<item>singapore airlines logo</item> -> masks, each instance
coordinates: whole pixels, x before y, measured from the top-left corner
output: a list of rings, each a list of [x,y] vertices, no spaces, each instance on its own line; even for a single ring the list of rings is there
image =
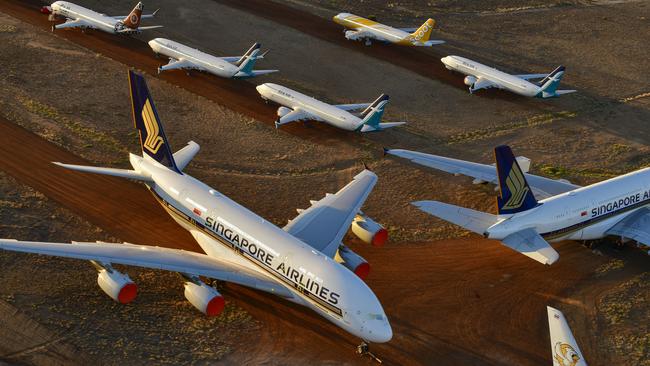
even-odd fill
[[[164,143],[163,138],[158,134],[160,133],[159,126],[155,118],[154,113],[148,98],[143,108],[142,113],[142,117],[146,131],[146,137],[143,146],[153,154],[156,154],[160,148]]]
[[[511,193],[511,196],[504,206],[501,208],[506,209],[515,209],[521,207],[527,194],[528,194],[529,189],[526,185],[525,180],[523,174],[517,164],[513,163],[509,174],[506,180],[506,184]]]
[[[560,342],[556,342],[554,349],[554,360],[561,366],[575,366],[580,360],[580,356],[571,345]]]

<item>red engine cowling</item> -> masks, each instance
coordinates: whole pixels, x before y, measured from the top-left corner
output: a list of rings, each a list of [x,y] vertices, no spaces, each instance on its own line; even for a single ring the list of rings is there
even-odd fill
[[[335,260],[340,263],[353,272],[360,278],[365,281],[370,271],[370,266],[368,262],[362,257],[351,250],[351,249],[344,245],[341,245],[338,250]]]
[[[184,283],[185,289],[184,294],[187,299],[193,306],[206,315],[211,317],[221,314],[225,307],[225,301],[222,295],[217,290],[201,281],[193,282],[187,282]]]
[[[113,269],[108,269],[104,268],[99,270],[98,279],[98,284],[105,293],[114,300],[123,304],[129,303],[135,299],[137,295],[137,286],[129,277],[129,276]]]
[[[353,220],[351,227],[353,232],[358,238],[367,243],[377,247],[380,247],[384,245],[388,239],[388,231],[382,226],[370,218],[362,214],[358,214]]]
[[[52,14],[52,8],[49,6],[43,6],[40,8],[40,12],[44,14]]]

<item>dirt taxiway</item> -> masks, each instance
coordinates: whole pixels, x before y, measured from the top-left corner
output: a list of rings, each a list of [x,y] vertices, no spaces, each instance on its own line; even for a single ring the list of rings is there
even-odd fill
[[[450,107],[396,98],[391,106],[396,115],[447,108],[445,112],[414,123],[416,127],[363,137],[327,128],[300,124],[275,132],[270,125],[275,109],[258,101],[251,83],[234,83],[199,74],[189,79],[181,72],[148,79],[174,147],[192,138],[203,146],[189,172],[280,225],[294,215],[294,209],[342,186],[360,167],[359,160],[368,160],[381,179],[366,206],[366,212],[388,225],[394,241],[380,251],[346,238],[374,267],[368,282],[383,303],[395,330],[393,342],[372,348],[388,364],[529,365],[550,364],[545,306],[551,304],[564,310],[590,365],[632,365],[648,363],[647,351],[624,347],[643,344],[648,305],[640,279],[647,272],[648,259],[636,250],[614,251],[603,245],[593,252],[573,242],[556,245],[562,260],[550,268],[541,267],[495,243],[476,238],[433,240],[458,236],[463,233],[409,208],[410,200],[432,198],[489,210],[492,191],[379,156],[381,145],[399,143],[479,160],[494,143],[510,141],[526,149],[535,162],[572,167],[564,172],[580,182],[594,180],[592,161],[602,160],[600,175],[610,174],[615,167],[643,164],[647,142],[642,131],[633,143],[620,136],[583,123],[583,109],[575,119],[517,128],[517,121],[541,114],[576,109],[580,101],[567,99],[539,105],[506,95],[471,100],[472,106],[495,118],[495,127],[486,129],[480,116],[468,117],[466,93],[442,80],[413,73],[364,52],[307,35],[260,17],[206,0],[191,5],[223,17],[222,31],[236,32],[235,18],[261,26],[255,33],[274,31],[278,40],[304,37],[303,52],[349,54],[356,59],[339,67],[327,66],[321,76],[303,79],[303,66],[273,80],[301,86],[330,100],[345,94],[345,84],[318,85],[318,78],[352,74],[344,70],[360,63],[371,70],[410,82],[395,83],[394,88],[430,87],[450,101]],[[9,195],[3,201],[1,236],[43,240],[114,240],[197,249],[188,234],[176,227],[141,186],[115,179],[64,172],[49,163],[52,159],[124,167],[125,151],[138,151],[129,119],[124,71],[127,65],[153,74],[158,62],[141,42],[89,32],[46,33],[48,23],[26,3],[4,2],[2,10],[35,26],[4,16],[3,23],[12,26],[3,36],[2,116],[7,120],[0,124],[0,168],[17,180],[3,183],[10,188],[26,184],[42,194],[48,205],[32,207],[11,206],[25,197]],[[314,363],[371,364],[352,353],[357,341],[309,312],[272,297],[232,285],[223,286],[229,304],[229,317],[205,320],[182,299],[179,282],[169,274],[128,269],[141,286],[142,295],[132,306],[117,307],[95,287],[92,269],[84,263],[1,252],[2,298],[21,314],[47,327],[47,344],[79,349],[77,354],[106,363],[202,363],[295,364]],[[55,348],[35,347],[33,343],[0,354],[1,361],[45,364],[49,361],[26,358],[60,351]],[[604,103],[611,116],[648,115],[643,100],[612,106],[605,99],[589,97],[588,105]],[[184,23],[166,28],[175,37],[207,47],[208,39],[190,38],[192,27]],[[550,130],[570,140],[576,132],[583,139],[570,149],[560,140],[538,142]],[[221,39],[218,47],[229,53],[246,47],[250,40],[239,37],[230,45]],[[165,2],[169,22],[189,7]],[[358,78],[355,84],[379,85],[387,80]],[[36,272],[48,280],[25,282]],[[289,62],[275,49],[276,62]],[[51,214],[52,207],[62,207],[63,213]],[[100,2],[87,1],[85,5],[98,7]],[[39,222],[31,231],[29,222]]]

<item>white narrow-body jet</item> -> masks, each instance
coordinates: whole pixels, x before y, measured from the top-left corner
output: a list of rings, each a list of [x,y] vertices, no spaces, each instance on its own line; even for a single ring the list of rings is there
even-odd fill
[[[66,18],[65,22],[61,24],[52,25],[52,31],[62,29],[78,28],[83,29],[95,29],[114,34],[132,34],[139,33],[143,30],[153,29],[163,27],[160,25],[140,27],[140,23],[142,19],[152,19],[158,11],[158,9],[151,14],[143,14],[144,5],[139,1],[129,15],[125,16],[111,16],[94,11],[70,2],[62,1],[57,1],[48,6],[41,7],[41,12],[50,15],[50,19],[54,21],[57,17]]]
[[[155,38],[147,43],[156,54],[162,54],[170,58],[169,64],[158,67],[158,73],[164,71],[178,69],[192,70],[197,70],[213,74],[220,77],[227,78],[250,78],[279,71],[277,70],[252,70],[257,60],[264,58],[267,52],[260,54],[260,43],[255,43],[243,56],[227,57],[217,57],[168,39],[162,38]]]
[[[559,255],[548,243],[566,240],[595,240],[611,235],[650,246],[650,168],[646,168],[587,186],[581,187],[564,180],[556,180],[526,173],[527,167],[523,170],[518,162],[530,160],[523,158],[516,159],[508,146],[503,145],[495,148],[496,166],[470,162],[401,149],[389,149],[385,153],[408,159],[414,163],[454,174],[473,177],[476,184],[489,182],[498,185],[497,215],[435,201],[420,201],[411,203],[423,211],[491,239],[498,240],[509,247],[541,263],[550,265],[558,259]]]
[[[551,345],[551,349],[553,361],[553,366],[587,366],[587,365],[568,324],[562,312],[552,307],[547,306],[547,312]]]
[[[310,120],[322,122],[349,131],[368,132],[379,131],[401,125],[406,122],[381,122],[385,107],[389,101],[389,96],[383,94],[372,103],[348,104],[332,105],[321,101],[280,85],[268,83],[256,86],[257,90],[264,100],[269,100],[281,105],[277,112],[278,117],[275,123],[276,128],[288,123],[303,120]],[[350,112],[364,109],[356,115]]]
[[[507,90],[514,93],[528,97],[549,98],[575,92],[577,90],[559,90],[557,89],[565,71],[565,66],[560,66],[548,74],[529,74],[513,75],[462,57],[456,56],[447,56],[441,59],[446,68],[467,75],[464,79],[464,83],[469,87],[470,94],[482,89],[496,88]],[[536,84],[528,80],[541,79]]]
[[[406,46],[423,46],[428,47],[445,43],[445,41],[439,40],[429,40],[430,36],[435,24],[434,19],[428,19],[423,25],[418,28],[396,28],[385,25],[372,20],[348,13],[340,13],[333,17],[333,21],[345,27],[345,38],[349,40],[360,41],[365,41],[365,45],[370,45],[374,41],[386,42]]]
[[[235,283],[271,293],[290,301],[307,307],[348,332],[368,342],[388,342],[392,336],[391,326],[377,297],[360,277],[368,273],[368,263],[341,242],[350,227],[363,240],[377,246],[386,240],[386,230],[362,213],[360,209],[377,181],[376,175],[365,169],[336,194],[329,194],[303,211],[283,228],[279,228],[212,188],[182,171],[199,150],[199,145],[193,142],[173,154],[143,77],[130,71],[129,75],[134,123],[140,135],[142,156],[130,154],[131,170],[61,164],[57,165],[77,171],[115,176],[142,182],[174,220],[193,235],[205,254],[192,253],[181,250],[142,245],[105,243],[58,243],[0,240],[0,249],[73,258],[92,261],[99,273],[98,284],[115,301],[128,302],[136,296],[136,286],[128,276],[113,269],[112,263],[180,272],[184,278],[185,297],[200,311],[209,315],[216,315],[223,309],[224,299],[216,289],[201,281],[200,276]]]

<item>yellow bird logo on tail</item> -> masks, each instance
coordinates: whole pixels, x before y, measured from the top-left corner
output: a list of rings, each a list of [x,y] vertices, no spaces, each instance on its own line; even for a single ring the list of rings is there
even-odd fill
[[[555,345],[555,351],[554,358],[557,363],[562,366],[575,366],[580,361],[580,357],[573,347],[567,343],[557,342]]]
[[[164,143],[163,137],[159,136],[160,130],[150,103],[149,99],[147,99],[144,106],[142,110],[142,116],[147,134],[143,146],[153,154],[156,154],[160,148]]]

